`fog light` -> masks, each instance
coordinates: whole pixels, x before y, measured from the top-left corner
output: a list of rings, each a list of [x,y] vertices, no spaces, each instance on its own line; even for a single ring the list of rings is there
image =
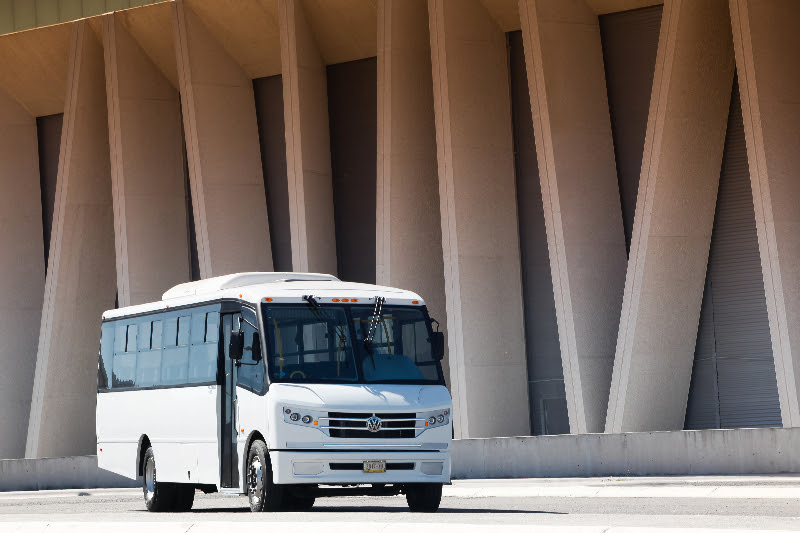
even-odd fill
[[[444,422],[444,417],[443,415],[439,415],[437,418],[437,421],[440,423]]]
[[[304,415],[302,418],[302,422],[306,424],[308,424],[312,421],[312,417],[308,415]]]
[[[430,424],[434,424],[436,422],[436,418],[434,416],[430,416],[432,417],[429,417],[428,421]]]
[[[295,422],[299,420],[300,416],[298,413],[292,413],[289,418],[290,418],[291,421],[295,421]]]

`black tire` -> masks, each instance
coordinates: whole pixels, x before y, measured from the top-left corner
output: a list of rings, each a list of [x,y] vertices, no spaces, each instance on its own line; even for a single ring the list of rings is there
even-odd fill
[[[195,489],[194,485],[186,484],[173,484],[172,486],[173,496],[172,505],[170,510],[174,512],[188,512],[192,509],[195,493]]]
[[[174,496],[174,489],[171,483],[159,483],[157,480],[157,472],[153,449],[150,447],[146,450],[143,462],[143,494],[147,510],[151,512],[161,512],[170,511],[173,504]]]
[[[289,511],[295,511],[299,512],[311,510],[315,502],[315,496],[304,496],[288,495],[285,499],[285,509]]]
[[[432,513],[437,511],[440,505],[442,494],[442,484],[432,484],[426,483],[424,484],[410,484],[405,487],[406,499],[411,512]]]
[[[246,477],[248,499],[251,511],[260,512],[282,510],[284,506],[285,494],[284,488],[273,483],[272,469],[267,452],[266,444],[262,441],[257,440],[252,443],[248,455]]]

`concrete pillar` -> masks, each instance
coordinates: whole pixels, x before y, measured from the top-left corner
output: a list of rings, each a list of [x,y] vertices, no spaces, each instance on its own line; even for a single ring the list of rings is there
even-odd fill
[[[103,31],[113,200],[114,206],[118,302],[121,307],[158,300],[167,288],[190,280],[191,276],[184,180],[184,165],[179,95],[177,91],[150,60],[114,14],[103,15]]]
[[[506,38],[479,0],[428,0],[429,12],[439,184],[449,349],[456,438],[525,435],[530,431],[522,310],[522,295],[510,103],[507,65]]]
[[[101,313],[114,306],[115,283],[114,228],[111,188],[103,51],[98,37],[83,19],[73,24],[53,223],[25,456],[31,458],[90,454],[95,452],[95,415],[97,361]]]
[[[679,430],[683,428],[712,228],[734,69],[733,49],[727,3],[723,0],[694,1],[673,0],[665,2],[658,48],[642,166],[608,410],[606,432],[661,430]]]
[[[252,80],[214,38],[195,13],[181,0],[173,2],[174,37],[177,59],[200,274],[204,278],[236,272],[272,270],[272,259]]]
[[[381,0],[378,5],[378,103],[376,261],[377,284],[407,288],[422,295],[428,307],[430,315],[446,326],[444,283],[436,153],[436,138],[431,71],[430,41],[427,22],[427,5],[425,0]],[[448,359],[442,362],[449,385],[449,363]]]
[[[800,382],[800,232],[800,181],[797,176],[800,165],[800,81],[800,3],[786,0],[765,0],[753,1],[730,0],[730,11],[756,222],[783,425],[787,427],[800,427],[800,406],[798,386]]]
[[[279,14],[287,170],[293,270],[337,274],[337,269],[334,218],[326,73],[325,65],[307,21],[302,4],[297,0],[279,0]]]
[[[43,230],[36,120],[16,101],[0,89],[0,189],[4,192],[0,197],[0,249],[4,250],[0,257],[0,364],[4,370],[0,374],[0,447],[0,459],[24,457],[30,402],[36,363],[35,356],[38,337],[35,325],[41,322],[41,308],[45,277]]]
[[[520,0],[519,4],[544,211],[570,428],[571,433],[602,432],[604,428],[627,258],[609,114],[598,18],[582,0]]]

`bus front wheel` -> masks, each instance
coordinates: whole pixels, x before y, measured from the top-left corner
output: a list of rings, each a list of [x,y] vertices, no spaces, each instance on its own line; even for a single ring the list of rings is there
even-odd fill
[[[405,487],[406,499],[410,512],[417,512],[432,513],[437,511],[441,502],[442,492],[442,484],[421,483],[419,484],[410,484]]]
[[[273,483],[271,466],[269,462],[266,445],[263,441],[255,440],[248,453],[247,472],[247,490],[250,508],[252,512],[274,511],[279,510],[283,507],[284,499],[284,491],[282,487]]]

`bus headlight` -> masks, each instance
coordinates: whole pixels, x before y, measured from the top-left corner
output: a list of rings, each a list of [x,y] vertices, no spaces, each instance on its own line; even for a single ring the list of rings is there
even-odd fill
[[[437,422],[442,423],[444,422],[444,416],[442,415],[438,415],[437,420]]]
[[[306,424],[308,424],[312,421],[312,417],[309,415],[304,415],[302,418],[302,422]]]
[[[290,418],[290,420],[295,422],[299,420],[300,416],[298,413],[292,413],[289,418]]]

